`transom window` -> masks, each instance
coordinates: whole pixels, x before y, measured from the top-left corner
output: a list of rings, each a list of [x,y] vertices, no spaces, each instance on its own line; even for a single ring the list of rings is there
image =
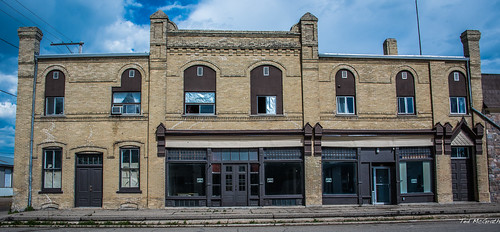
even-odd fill
[[[55,148],[53,149],[45,149],[43,156],[43,190],[50,191],[61,191],[62,173],[62,150],[59,148]]]
[[[355,114],[355,104],[354,97],[352,96],[337,96],[337,114]]]
[[[468,147],[452,147],[452,150],[451,157],[457,159],[465,159],[469,158],[470,154],[470,148]]]
[[[215,93],[213,92],[186,92],[185,95],[185,113],[188,114],[215,114]]]
[[[120,190],[127,189],[139,189],[139,172],[140,168],[139,163],[139,148],[121,148],[120,151],[120,175],[121,179]]]

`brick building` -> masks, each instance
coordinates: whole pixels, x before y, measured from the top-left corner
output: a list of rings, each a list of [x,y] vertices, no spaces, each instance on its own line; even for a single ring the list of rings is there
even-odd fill
[[[14,192],[13,208],[22,209],[31,203],[34,208],[100,207],[105,208],[160,208],[174,206],[248,206],[354,204],[393,204],[417,202],[490,201],[484,122],[473,111],[482,106],[479,31],[466,31],[460,36],[464,49],[464,57],[398,55],[396,39],[387,39],[383,45],[385,55],[318,54],[317,18],[308,12],[288,31],[232,31],[180,30],[161,10],[150,16],[150,52],[146,54],[94,54],[52,55],[38,54],[42,32],[36,28],[20,28],[18,99],[16,129]]]

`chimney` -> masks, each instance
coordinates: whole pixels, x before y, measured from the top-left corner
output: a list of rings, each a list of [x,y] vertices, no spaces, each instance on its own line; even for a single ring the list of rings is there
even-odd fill
[[[383,46],[384,55],[398,55],[397,44],[397,43],[396,39],[392,38],[389,38],[384,41]]]

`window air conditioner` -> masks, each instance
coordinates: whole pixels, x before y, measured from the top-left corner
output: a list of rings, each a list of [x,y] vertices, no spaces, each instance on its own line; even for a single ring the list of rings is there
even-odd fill
[[[121,115],[123,111],[123,106],[112,106],[112,109],[111,114],[116,115]]]

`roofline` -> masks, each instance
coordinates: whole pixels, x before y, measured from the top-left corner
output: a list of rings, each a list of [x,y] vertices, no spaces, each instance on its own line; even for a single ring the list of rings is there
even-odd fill
[[[320,53],[319,56],[321,58],[352,58],[383,59],[399,59],[422,60],[440,60],[463,61],[468,61],[469,59],[468,57],[454,56],[443,56],[421,55],[388,55],[366,54],[350,54],[330,53]]]
[[[105,57],[149,57],[149,52],[145,52],[147,53],[112,53],[92,54],[85,54],[87,53],[81,54],[59,54],[39,55],[36,57],[39,59],[44,59],[65,58],[84,58]]]

